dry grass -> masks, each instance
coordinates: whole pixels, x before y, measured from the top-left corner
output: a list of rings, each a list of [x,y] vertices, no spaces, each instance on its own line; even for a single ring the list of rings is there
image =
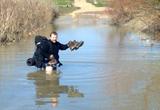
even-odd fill
[[[133,19],[134,15],[137,14],[139,9],[141,8],[142,4],[145,4],[144,0],[133,0],[135,1],[131,0],[112,0],[111,4],[110,2],[112,8],[114,9],[114,12],[112,12],[113,19],[112,23],[117,25],[121,24],[125,24],[124,23],[129,21],[129,20]]]
[[[1,0],[0,5],[0,44],[3,45],[7,44],[11,42],[15,42],[18,41],[29,34],[36,30],[40,28],[51,21],[52,20],[56,13],[54,9],[52,8],[54,7],[52,3],[48,0]]]

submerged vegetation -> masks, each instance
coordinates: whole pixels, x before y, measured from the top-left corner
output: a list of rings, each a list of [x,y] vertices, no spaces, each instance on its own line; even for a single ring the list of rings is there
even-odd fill
[[[23,37],[31,35],[32,33],[41,28],[53,20],[56,15],[56,11],[52,1],[48,0],[1,0],[0,5],[0,44],[3,45],[10,44],[10,43],[18,41],[22,39]]]
[[[156,39],[160,39],[160,4],[160,0],[125,0],[112,0],[110,4],[111,4],[112,10],[109,11],[109,12],[112,16],[112,24],[117,25],[129,26],[134,29],[140,31],[153,35],[153,38]]]

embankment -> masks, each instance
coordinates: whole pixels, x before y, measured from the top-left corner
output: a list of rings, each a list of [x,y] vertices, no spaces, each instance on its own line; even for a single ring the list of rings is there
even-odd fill
[[[146,33],[152,36],[153,40],[160,40],[160,5],[160,1],[157,0],[157,2],[155,3],[156,0],[135,0],[136,1],[128,0],[122,0],[116,1],[118,0],[112,0],[111,6],[112,8],[113,9],[107,12],[111,15],[112,20],[111,24],[129,28],[133,30]]]

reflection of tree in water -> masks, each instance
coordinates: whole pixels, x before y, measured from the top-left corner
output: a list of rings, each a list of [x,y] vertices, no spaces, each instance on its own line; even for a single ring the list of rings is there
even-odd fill
[[[45,71],[37,71],[39,72],[29,73],[28,76],[28,80],[33,80],[36,82],[34,83],[36,87],[36,104],[38,105],[42,105],[48,103],[52,103],[53,106],[56,106],[58,102],[58,98],[60,94],[64,93],[68,95],[68,97],[83,97],[83,94],[79,92],[79,90],[74,88],[73,86],[60,85],[59,78],[60,78],[60,74],[56,72],[51,75],[48,75],[43,72]]]

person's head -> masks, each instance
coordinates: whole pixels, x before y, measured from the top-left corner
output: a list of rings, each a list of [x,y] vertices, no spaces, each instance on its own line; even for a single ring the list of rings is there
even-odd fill
[[[55,32],[51,32],[50,36],[50,40],[54,43],[57,41],[58,37],[58,36],[57,32],[53,31]]]

